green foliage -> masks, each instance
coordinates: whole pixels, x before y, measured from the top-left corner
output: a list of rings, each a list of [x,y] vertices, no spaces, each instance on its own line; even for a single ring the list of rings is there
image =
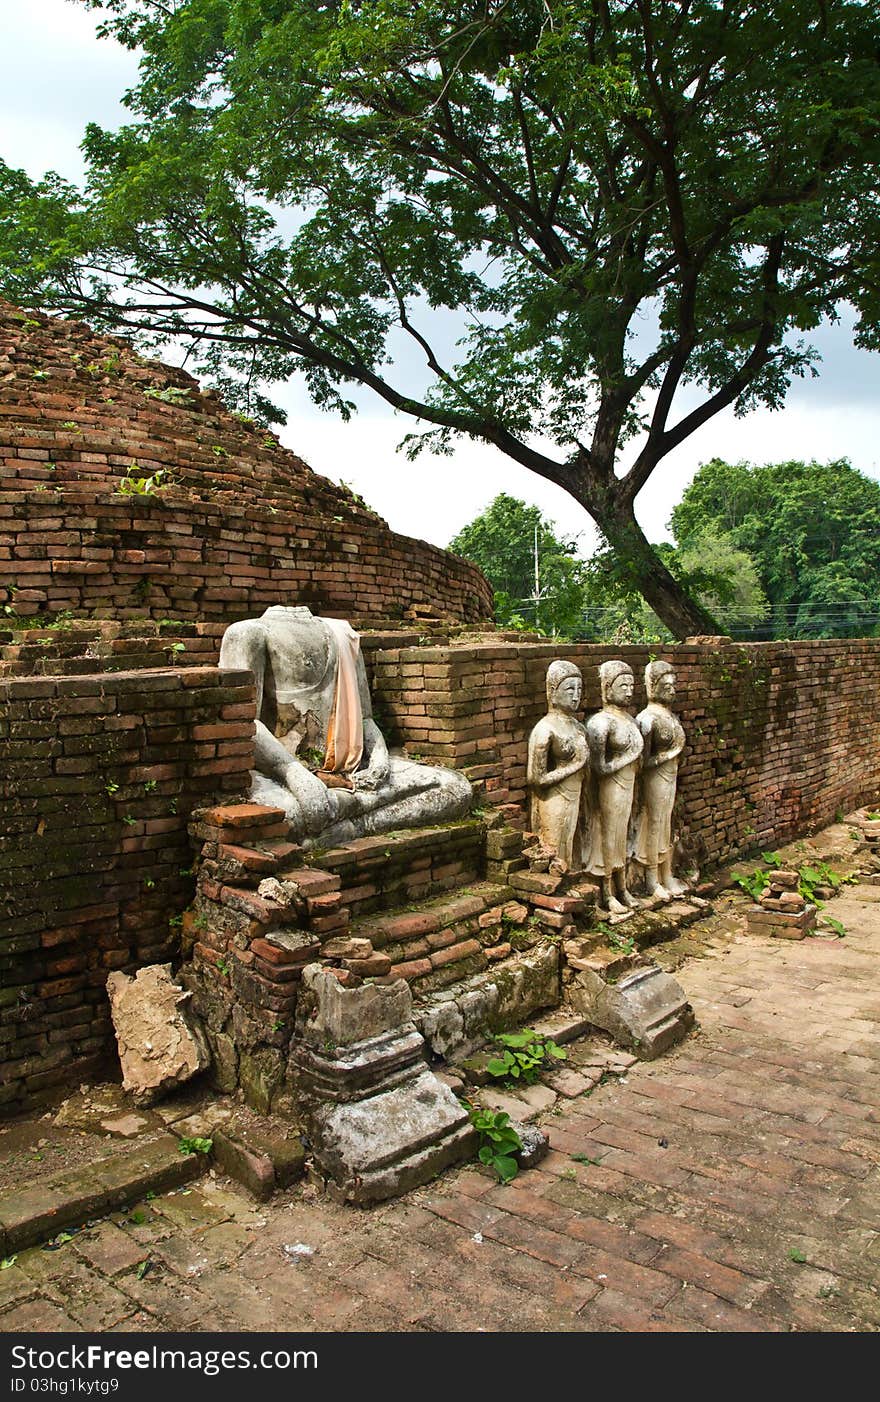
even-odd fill
[[[116,489],[117,494],[123,495],[146,496],[152,495],[161,491],[169,485],[169,475],[167,469],[159,469],[151,475],[145,475],[140,473],[136,463],[131,463],[125,477],[120,480]]]
[[[762,589],[755,564],[744,550],[738,548],[731,537],[708,527],[701,535],[692,537],[680,550],[665,541],[654,545],[655,552],[682,586],[726,628],[742,629],[760,623],[768,616],[769,606]],[[638,579],[625,559],[608,549],[599,551],[587,564],[584,577],[585,605],[583,623],[584,632],[591,640],[624,643],[668,644],[674,636],[640,595]]]
[[[170,385],[163,388],[150,387],[143,391],[146,397],[151,398],[164,403],[181,407],[189,407],[193,403],[190,391],[184,387]]]
[[[807,1257],[801,1250],[795,1247],[791,1247],[788,1252],[788,1256],[791,1261],[798,1264],[803,1264],[807,1262]]]
[[[616,949],[621,954],[632,954],[636,946],[636,942],[631,935],[618,935],[613,932],[607,937],[612,949]]]
[[[499,625],[531,627],[555,636],[576,634],[580,627],[583,604],[583,584],[586,566],[576,555],[578,545],[573,539],[559,538],[537,508],[502,493],[495,497],[488,507],[453,538],[447,548],[479,565],[495,590],[495,613]],[[535,534],[537,530],[539,597],[535,600]]]
[[[180,1137],[178,1147],[180,1153],[186,1155],[200,1154],[207,1155],[211,1153],[213,1145],[213,1139],[204,1137]]]
[[[781,404],[792,375],[810,372],[814,357],[801,339],[847,299],[856,307],[858,340],[878,343],[876,171],[880,141],[880,15],[862,0],[781,0],[773,5],[600,4],[578,0],[374,0],[316,5],[313,0],[85,0],[103,11],[100,31],[139,53],[139,82],[125,98],[131,120],[116,131],[89,124],[82,146],[89,173],[82,191],[51,174],[39,181],[0,163],[0,292],[12,301],[65,311],[157,340],[189,341],[196,365],[252,416],[260,391],[301,371],[315,403],[349,417],[352,385],[364,384],[428,428],[408,445],[449,451],[454,440],[480,438],[571,493],[590,513],[674,630],[705,620],[641,535],[631,503],[657,464],[719,409]],[[614,472],[621,446],[646,430],[628,474]],[[694,407],[673,412],[686,385]],[[833,575],[815,588],[849,588]]]
[[[798,891],[805,900],[821,909],[824,903],[816,894],[817,888],[828,887],[835,891],[843,884],[855,882],[857,878],[853,875],[846,876],[833,870],[825,860],[816,859],[811,863],[801,865],[798,869]],[[777,853],[765,853],[761,854],[765,865],[747,873],[737,873],[732,876],[732,881],[754,900],[758,900],[772,879],[772,870],[783,866],[783,859]]]
[[[16,1253],[10,1256],[0,1259],[0,1270],[7,1270],[14,1266],[18,1258]]]
[[[834,871],[825,860],[816,859],[811,863],[800,867],[798,873],[800,894],[808,901],[822,907],[823,903],[816,895],[816,887],[830,887],[835,893],[841,885],[855,882],[857,878],[853,875],[846,876]]]
[[[823,914],[821,920],[823,927],[830,929],[839,938],[845,938],[846,934],[846,929],[842,922],[834,917]]]
[[[497,1034],[493,1040],[502,1050],[501,1056],[489,1061],[486,1066],[489,1076],[509,1082],[521,1080],[528,1084],[536,1082],[541,1071],[555,1060],[565,1060],[568,1054],[551,1039],[528,1028],[516,1033]]]
[[[719,532],[752,559],[770,607],[768,625],[772,636],[803,638],[876,635],[880,621],[880,484],[841,459],[826,464],[795,462],[762,465],[730,464],[716,459],[702,466],[671,515],[671,525],[683,551],[689,541],[703,536],[707,530]],[[748,623],[745,613],[730,615]]]
[[[497,1112],[479,1107],[470,1107],[470,1118],[479,1135],[478,1155],[480,1162],[494,1169],[502,1183],[509,1183],[518,1173],[518,1164],[515,1155],[522,1147],[522,1141],[510,1124],[510,1118],[507,1112]]]
[[[754,900],[758,899],[769,883],[768,873],[759,867],[750,873],[734,873],[731,880]]]

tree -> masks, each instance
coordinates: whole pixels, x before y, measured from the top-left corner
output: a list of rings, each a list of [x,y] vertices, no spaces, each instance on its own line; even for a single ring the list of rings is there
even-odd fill
[[[846,298],[857,307],[860,343],[878,344],[878,154],[880,150],[880,14],[861,0],[500,0],[106,0],[104,30],[143,52],[140,83],[127,99],[134,121],[114,134],[89,125],[83,145],[91,173],[82,194],[51,178],[34,185],[17,171],[0,170],[0,257],[5,295],[88,317],[99,325],[189,339],[201,368],[247,384],[279,382],[301,368],[317,403],[348,415],[347,385],[361,384],[429,428],[408,443],[447,449],[459,435],[485,441],[570,493],[590,513],[638,590],[676,636],[713,629],[714,623],[650,546],[634,516],[636,496],[660,461],[722,408],[781,405],[790,377],[811,369],[811,351],[790,333],[812,330]],[[457,360],[433,336],[437,309],[458,322],[463,336]],[[616,472],[621,449],[640,430],[645,435],[627,472]],[[678,391],[699,386],[699,402],[684,411]],[[413,357],[424,370],[424,387],[414,388]]]
[[[521,618],[532,622],[539,630],[555,635],[571,635],[579,630],[582,618],[584,562],[577,558],[577,541],[557,536],[538,508],[500,493],[485,510],[454,537],[447,548],[479,565],[495,590],[495,610],[498,623],[505,624]]]
[[[770,612],[753,559],[729,537],[708,524],[699,534],[693,534],[679,550],[665,542],[653,546],[671,572],[693,596],[717,617],[725,629],[737,633],[761,623]],[[630,583],[611,552],[604,551],[587,564],[583,579],[584,595],[583,626],[594,640],[621,642],[669,642],[672,635]]]
[[[795,462],[763,465],[729,464],[717,459],[703,465],[673,511],[670,523],[683,554],[689,542],[704,535],[707,529],[723,532],[753,560],[772,610],[772,626],[776,635],[796,637],[851,636],[874,634],[880,617],[880,484],[841,460],[826,464]]]

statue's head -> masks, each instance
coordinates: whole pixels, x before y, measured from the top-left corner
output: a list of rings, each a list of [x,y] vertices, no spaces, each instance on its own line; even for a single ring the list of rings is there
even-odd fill
[[[634,677],[631,666],[620,660],[611,660],[599,665],[599,673],[602,703],[625,706],[631,702],[634,691]]]
[[[571,713],[575,712],[580,704],[583,684],[580,669],[573,663],[559,659],[549,665],[546,676],[546,690],[548,705]]]
[[[658,660],[648,663],[645,669],[645,683],[648,700],[660,702],[666,704],[675,699],[675,674],[673,666],[669,662]]]

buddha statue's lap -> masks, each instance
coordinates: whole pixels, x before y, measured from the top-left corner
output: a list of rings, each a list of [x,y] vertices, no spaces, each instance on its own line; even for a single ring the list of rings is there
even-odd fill
[[[255,761],[251,795],[254,800],[284,809],[293,835],[308,845],[336,843],[361,836],[465,816],[472,804],[471,786],[462,774],[389,755],[385,742],[373,719],[367,679],[356,633],[342,620],[317,618],[305,607],[268,608],[261,618],[234,624],[224,634],[220,656],[221,667],[246,668],[254,673],[257,691]]]

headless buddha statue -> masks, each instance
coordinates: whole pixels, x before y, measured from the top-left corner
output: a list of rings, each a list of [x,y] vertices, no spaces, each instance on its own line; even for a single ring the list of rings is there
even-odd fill
[[[369,690],[358,636],[346,621],[315,617],[306,606],[273,606],[261,618],[234,623],[225,632],[220,649],[220,667],[253,671],[256,681],[256,745],[251,800],[285,810],[293,836],[307,846],[343,843],[360,836],[451,820],[466,815],[472,804],[472,788],[463,774],[390,756],[383,736],[373,720]]]

